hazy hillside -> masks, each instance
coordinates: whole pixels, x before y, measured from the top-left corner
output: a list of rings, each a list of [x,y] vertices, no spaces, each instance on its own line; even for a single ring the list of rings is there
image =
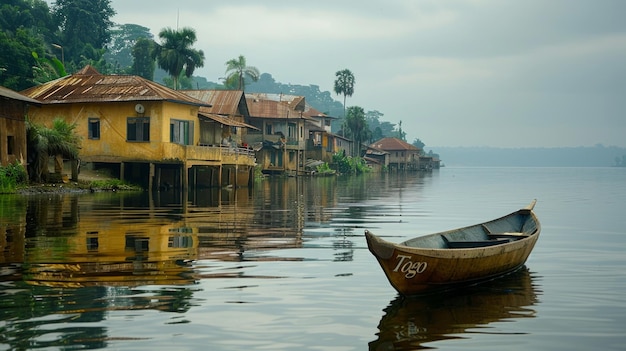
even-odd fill
[[[623,165],[623,161],[626,157],[626,148],[598,145],[593,147],[542,148],[518,148],[464,147],[433,147],[440,157],[445,166],[474,166],[539,167],[606,167],[618,165]]]

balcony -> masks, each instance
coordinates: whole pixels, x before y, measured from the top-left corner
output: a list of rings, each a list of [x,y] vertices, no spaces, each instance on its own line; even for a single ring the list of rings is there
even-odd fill
[[[216,145],[207,145],[201,144],[197,146],[175,144],[171,143],[163,143],[163,160],[177,160],[185,162],[188,166],[199,165],[217,166],[222,165],[237,165],[256,166],[256,161],[253,149],[237,147]]]

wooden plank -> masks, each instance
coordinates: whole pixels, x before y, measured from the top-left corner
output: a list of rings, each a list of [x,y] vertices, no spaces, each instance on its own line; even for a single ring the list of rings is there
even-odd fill
[[[475,248],[486,247],[503,244],[511,241],[511,238],[502,238],[490,240],[468,241],[452,241],[444,236],[442,236],[448,247],[452,249],[467,248]]]
[[[506,232],[502,233],[491,233],[487,236],[491,239],[501,239],[506,238],[514,240],[516,240],[530,236],[530,235],[520,232]]]

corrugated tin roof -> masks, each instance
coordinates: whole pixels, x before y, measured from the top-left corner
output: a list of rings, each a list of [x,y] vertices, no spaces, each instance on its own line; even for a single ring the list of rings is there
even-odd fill
[[[0,86],[0,96],[7,98],[24,102],[40,106],[42,104],[38,101],[34,99],[30,98],[10,89]]]
[[[204,112],[225,115],[245,115],[249,113],[246,105],[245,107],[245,101],[243,90],[182,90],[182,92],[198,100],[202,101],[211,105],[211,107],[202,108]],[[244,104],[241,106],[242,112],[240,109],[240,104]]]
[[[375,142],[370,145],[371,147],[386,151],[407,150],[421,150],[415,146],[396,138],[386,137]]]
[[[317,116],[320,112],[311,108],[306,102],[304,96],[298,96],[279,94],[255,93],[245,93],[247,104],[251,117],[260,118],[295,118],[312,119],[313,114]]]
[[[24,90],[22,94],[46,104],[82,103],[97,102],[167,101],[198,106],[206,106],[207,104],[187,95],[138,76],[126,75],[102,75],[91,66],[87,66],[75,74],[64,77]]]
[[[259,130],[258,128],[248,124],[231,119],[217,114],[205,113],[201,111],[198,114],[200,118],[205,118],[225,125],[230,126],[239,127],[243,127],[252,129]]]
[[[250,112],[250,117],[263,118],[290,118],[288,117],[296,118],[300,116],[299,112],[292,109],[289,105],[275,101],[259,99],[254,97],[250,98],[246,96],[247,105]]]
[[[255,101],[265,101],[263,100],[271,101],[275,103],[279,103],[291,107],[292,110],[302,112],[302,116],[307,117],[318,117],[335,118],[329,116],[314,108],[314,107],[307,103],[304,96],[300,96],[284,94],[266,93],[247,93],[246,97],[249,104],[251,99]],[[263,109],[268,110],[267,105]],[[252,112],[251,115],[256,116]]]

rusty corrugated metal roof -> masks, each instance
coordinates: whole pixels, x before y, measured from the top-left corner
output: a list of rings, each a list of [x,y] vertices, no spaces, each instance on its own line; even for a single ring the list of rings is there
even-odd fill
[[[320,112],[307,104],[303,96],[299,96],[279,94],[257,93],[245,93],[247,104],[251,117],[262,118],[295,118],[312,119],[312,117],[319,117]]]
[[[387,137],[379,140],[369,145],[374,148],[386,151],[414,150],[416,151],[421,150],[415,146],[396,138]]]
[[[270,100],[265,100],[254,98],[247,98],[246,99],[250,114],[251,117],[262,118],[287,118],[292,117],[294,118],[299,117],[300,113],[295,111],[285,104]]]
[[[102,75],[91,66],[87,66],[75,74],[64,77],[24,90],[22,94],[46,104],[109,102],[159,101],[167,101],[198,106],[207,106],[206,103],[179,92],[138,76],[128,75]]]
[[[198,114],[200,118],[204,118],[229,126],[249,128],[252,129],[259,130],[258,128],[248,124],[231,119],[217,114],[205,113],[201,111]]]
[[[201,108],[204,112],[230,116],[240,115],[247,116],[249,113],[244,94],[242,90],[182,90],[182,92],[194,98],[209,104],[211,105],[211,107]]]
[[[7,88],[0,86],[0,96],[10,99],[14,100],[18,100],[24,102],[32,104],[33,104],[38,106],[42,104],[40,102],[36,100],[21,94],[17,92]]]

